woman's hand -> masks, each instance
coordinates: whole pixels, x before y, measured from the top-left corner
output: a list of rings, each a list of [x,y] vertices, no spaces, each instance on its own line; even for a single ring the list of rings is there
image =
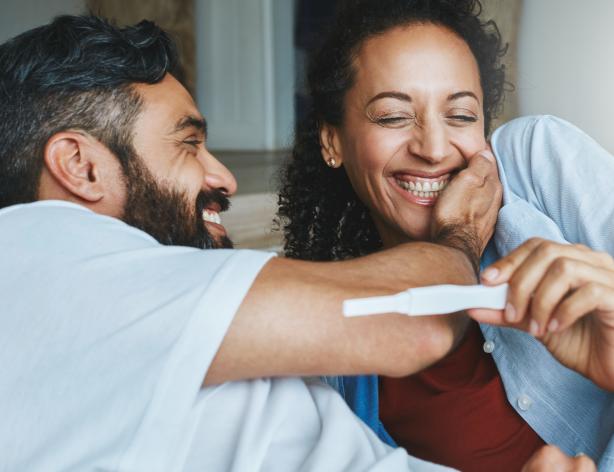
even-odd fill
[[[509,326],[527,331],[539,338],[551,353],[563,364],[589,378],[603,388],[614,390],[614,260],[609,254],[593,251],[584,246],[560,244],[536,238],[530,240],[485,270],[480,277],[485,285],[509,284],[508,301],[505,311],[477,309],[467,311],[469,315],[480,322]]]
[[[522,472],[549,472],[553,471],[564,472],[597,472],[596,464],[587,456],[582,454],[573,458],[566,455],[556,447],[551,445],[547,445],[538,450],[523,467]]]

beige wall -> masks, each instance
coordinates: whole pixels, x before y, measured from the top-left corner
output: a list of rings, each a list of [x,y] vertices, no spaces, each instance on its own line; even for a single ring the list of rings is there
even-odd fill
[[[514,86],[517,84],[517,58],[518,28],[522,6],[522,0],[481,0],[484,7],[482,17],[484,20],[493,19],[497,24],[501,33],[503,40],[508,43],[508,51],[504,59],[504,63],[506,66],[506,80]],[[491,128],[495,129],[498,124],[508,121],[512,118],[518,116],[518,101],[517,92],[511,89],[506,92],[502,113]]]
[[[195,89],[195,39],[194,0],[87,0],[87,6],[93,12],[102,16],[115,20],[118,24],[125,25],[135,24],[143,19],[148,19],[157,23],[166,30],[176,39],[179,49],[182,64],[185,71],[184,83],[192,93]]]
[[[594,0],[582,3],[575,0],[540,0],[525,2],[520,25],[518,68],[519,110],[521,114],[555,114],[577,125],[593,137],[610,152],[614,152],[614,128],[612,117],[614,106],[614,37],[612,25],[614,21],[614,2],[610,0]]]

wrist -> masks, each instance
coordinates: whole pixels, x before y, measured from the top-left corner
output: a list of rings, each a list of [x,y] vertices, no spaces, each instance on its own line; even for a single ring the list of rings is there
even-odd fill
[[[439,226],[433,235],[432,242],[438,244],[450,247],[459,250],[465,255],[472,267],[477,277],[479,274],[480,261],[482,250],[482,246],[478,237],[468,226],[455,223],[450,223]]]

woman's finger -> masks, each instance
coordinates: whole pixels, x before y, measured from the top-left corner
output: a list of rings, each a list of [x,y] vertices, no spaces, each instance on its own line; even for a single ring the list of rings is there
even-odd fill
[[[507,282],[511,276],[516,270],[534,250],[536,248],[546,240],[538,238],[532,238],[525,242],[509,254],[491,265],[483,271],[480,275],[482,282],[487,285],[495,285]]]
[[[539,336],[549,332],[555,332],[560,322],[554,315],[557,308],[571,292],[587,284],[596,283],[614,288],[614,271],[601,268],[585,262],[573,259],[561,258],[554,261],[537,288],[531,300],[530,309],[530,316],[533,328],[532,333]]]
[[[590,282],[577,289],[574,293],[564,300],[556,309],[552,319],[548,327],[548,332],[559,332],[568,328],[572,325],[580,318],[597,310],[602,312],[611,313],[613,319],[608,321],[614,328],[614,287],[601,284],[597,282]]]
[[[597,470],[593,461],[587,455],[580,454],[575,457],[568,456],[555,446],[551,445],[546,445],[537,450],[523,468],[521,472],[544,472],[548,471],[575,472],[594,472]]]
[[[557,268],[559,276],[571,276],[572,267],[568,262],[554,263],[559,259],[570,259],[584,261],[588,263],[602,264],[601,257],[598,253],[584,250],[573,245],[555,243],[550,241],[539,240],[526,245],[519,257],[523,258],[522,262],[513,262],[516,266],[509,279],[508,301],[505,312],[508,323],[519,322],[525,318],[534,293],[541,281],[552,267]],[[533,331],[539,326],[533,326]]]
[[[565,244],[557,243],[539,238],[531,238],[507,255],[491,265],[482,272],[481,279],[485,285],[495,285],[507,282],[518,268],[530,255],[538,249],[542,253],[555,253],[558,248],[565,248],[579,256],[575,258],[583,259],[588,258],[589,262],[601,267],[614,269],[614,258],[607,253],[592,250],[586,246],[581,244]]]

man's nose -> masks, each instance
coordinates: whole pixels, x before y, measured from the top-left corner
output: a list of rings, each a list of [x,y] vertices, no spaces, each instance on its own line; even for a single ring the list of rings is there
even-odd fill
[[[217,159],[207,151],[204,161],[205,175],[204,180],[205,185],[209,188],[220,190],[227,196],[233,195],[237,190],[237,183],[235,178],[231,172]]]
[[[410,153],[430,163],[435,164],[440,162],[446,158],[449,152],[449,138],[446,132],[444,125],[436,120],[429,121],[412,129],[412,137],[408,144]]]

